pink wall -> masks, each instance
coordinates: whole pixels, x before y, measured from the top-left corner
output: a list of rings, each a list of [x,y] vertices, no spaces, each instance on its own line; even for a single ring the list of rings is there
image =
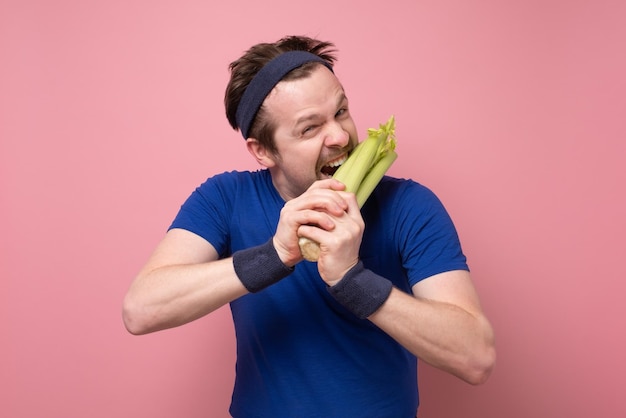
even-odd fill
[[[315,35],[335,41],[341,52],[337,70],[350,94],[354,116],[362,132],[396,114],[400,156],[392,174],[414,178],[433,188],[445,202],[460,231],[485,308],[496,328],[500,359],[490,382],[473,388],[426,366],[421,373],[423,417],[617,417],[626,415],[625,285],[626,80],[626,3],[619,1],[388,1],[376,3],[331,1],[303,2],[302,9],[294,1],[231,1],[215,6],[211,1],[0,1],[0,201],[3,224],[0,239],[0,416],[10,418],[225,417],[233,378],[233,334],[227,308],[182,328],[142,337],[128,336],[121,323],[120,306],[125,290],[188,193],[207,176],[228,169],[256,168],[240,137],[229,129],[221,107],[228,63],[252,43],[292,33]]]

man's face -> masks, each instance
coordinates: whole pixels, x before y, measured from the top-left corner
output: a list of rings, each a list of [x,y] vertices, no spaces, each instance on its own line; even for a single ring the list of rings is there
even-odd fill
[[[286,200],[296,197],[305,191],[314,181],[332,176],[338,165],[344,161],[348,153],[358,142],[357,132],[348,108],[348,100],[341,84],[334,74],[325,67],[319,65],[309,77],[290,81],[280,81],[265,100],[264,106],[276,125],[275,140],[277,155],[270,155],[271,162],[268,166],[271,172],[274,184],[281,196]]]

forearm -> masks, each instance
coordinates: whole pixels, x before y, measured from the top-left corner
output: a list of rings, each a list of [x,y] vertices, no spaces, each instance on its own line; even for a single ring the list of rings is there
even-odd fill
[[[143,334],[178,326],[202,317],[248,292],[236,275],[230,258],[205,263],[181,265],[169,265],[143,271],[133,283],[125,298],[123,308],[123,318],[128,331],[134,334]]]
[[[453,304],[416,298],[394,288],[385,303],[369,319],[420,359],[436,367],[446,371],[472,384],[482,384],[488,377],[493,367],[495,360],[494,338],[492,329],[486,318],[481,314],[473,314]]]

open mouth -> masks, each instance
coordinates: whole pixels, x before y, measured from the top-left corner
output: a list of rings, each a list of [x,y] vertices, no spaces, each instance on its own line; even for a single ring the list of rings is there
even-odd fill
[[[347,158],[347,154],[343,154],[343,155],[329,162],[320,169],[321,173],[327,176],[332,177],[339,167],[345,162]]]

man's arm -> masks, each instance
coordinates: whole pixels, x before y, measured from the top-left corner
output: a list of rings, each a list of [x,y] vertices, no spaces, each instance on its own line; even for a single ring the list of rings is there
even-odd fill
[[[134,334],[143,334],[181,325],[202,317],[248,292],[235,273],[232,258],[218,260],[218,255],[214,247],[201,237],[186,230],[172,229],[166,234],[132,284],[125,297],[123,304],[123,320],[128,331]]]
[[[458,270],[442,273],[422,280],[412,288],[413,296],[393,287],[383,278],[363,269],[358,260],[358,253],[364,227],[363,219],[353,193],[337,193],[345,199],[349,209],[339,215],[331,215],[335,228],[329,231],[304,225],[299,229],[309,238],[320,243],[320,258],[318,262],[318,269],[323,280],[330,286],[331,292],[340,302],[359,317],[366,317],[419,358],[472,384],[484,383],[490,374],[495,362],[495,351],[493,331],[481,308],[478,297],[468,271]]]
[[[483,313],[469,273],[461,270],[457,270],[439,274],[423,280],[413,286],[413,296],[394,288],[385,303],[368,318],[419,358],[435,367],[446,371],[472,384],[481,384],[487,380],[495,364],[495,350],[493,329]]]
[[[282,278],[285,269],[289,269],[302,260],[298,244],[298,228],[303,224],[313,223],[333,230],[334,224],[330,217],[344,213],[345,203],[332,189],[342,189],[343,185],[335,180],[321,180],[299,197],[288,201],[282,210],[275,235],[272,239],[273,248],[265,246],[263,252],[270,250],[276,254],[263,253],[261,257],[271,256],[274,261],[272,267],[284,270],[277,275],[275,271],[244,271],[249,258],[259,254],[242,254],[239,258],[244,277],[238,277],[232,257],[220,259],[214,247],[203,238],[191,232],[180,229],[171,229],[159,244],[147,263],[135,279],[127,293],[123,303],[123,320],[128,331],[134,334],[143,334],[182,325],[205,315],[247,293],[249,288],[257,289],[258,285],[267,286]],[[254,286],[247,288],[244,283]]]

